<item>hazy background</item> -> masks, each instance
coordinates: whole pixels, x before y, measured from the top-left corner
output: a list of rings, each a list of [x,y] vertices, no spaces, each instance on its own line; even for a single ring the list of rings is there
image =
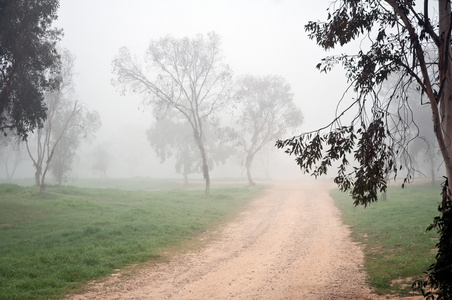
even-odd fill
[[[337,102],[344,91],[346,82],[343,71],[339,68],[328,75],[320,74],[315,67],[321,58],[332,53],[326,53],[306,36],[304,25],[310,20],[325,19],[330,0],[305,1],[293,0],[259,0],[254,1],[208,0],[155,0],[151,1],[139,0],[120,1],[116,0],[61,0],[58,20],[54,25],[65,30],[61,45],[76,56],[75,64],[76,74],[74,79],[77,98],[91,109],[97,110],[101,114],[102,126],[91,143],[81,146],[78,163],[74,170],[73,177],[88,177],[99,176],[91,171],[93,149],[101,145],[107,146],[111,164],[107,173],[109,177],[132,177],[136,176],[159,177],[180,177],[174,171],[174,163],[170,159],[162,166],[150,146],[145,133],[155,119],[152,112],[141,105],[141,99],[137,96],[121,96],[111,84],[112,74],[112,62],[120,47],[127,46],[137,57],[142,57],[151,41],[171,33],[175,37],[194,37],[197,33],[205,34],[213,30],[221,36],[224,61],[230,65],[236,77],[243,74],[260,75],[282,75],[292,87],[295,101],[305,115],[302,131],[313,130],[330,122],[334,115]],[[270,159],[270,178],[281,178],[301,175],[292,158],[277,149]],[[230,160],[226,166],[218,167],[211,172],[211,177],[245,177],[245,171]],[[34,171],[30,161],[22,163],[15,177],[33,177]],[[258,158],[253,164],[253,175],[257,178],[265,175]]]

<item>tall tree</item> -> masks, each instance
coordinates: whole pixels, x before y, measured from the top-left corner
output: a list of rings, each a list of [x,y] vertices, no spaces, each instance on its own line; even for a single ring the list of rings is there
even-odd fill
[[[407,91],[417,89],[422,96],[422,102],[429,106],[432,119],[431,127],[435,134],[443,160],[447,178],[452,179],[452,86],[451,25],[452,17],[450,0],[437,0],[436,15],[431,15],[432,8],[427,0],[419,8],[415,4],[421,1],[407,0],[369,0],[365,1],[339,0],[330,6],[326,22],[309,22],[305,28],[318,45],[327,50],[359,39],[361,48],[357,53],[326,57],[316,68],[328,73],[335,64],[342,64],[356,96],[352,103],[327,126],[317,131],[303,134],[277,143],[278,147],[285,148],[288,153],[295,154],[297,163],[302,169],[316,176],[325,174],[334,160],[340,163],[335,181],[342,191],[350,191],[356,205],[366,205],[377,200],[378,191],[385,191],[387,186],[387,174],[391,172],[397,173],[405,167],[405,182],[411,180],[411,170],[407,156],[407,145],[403,141],[403,132],[410,124],[406,117],[412,104]],[[433,290],[425,293],[427,297],[437,296],[442,299],[452,299],[452,213],[450,196],[451,192],[446,181],[440,208],[442,215],[434,220],[434,225],[441,235],[438,245],[437,262],[430,267],[428,280],[421,284],[421,289],[430,286]],[[391,74],[400,78],[388,94],[380,94],[380,89]],[[388,106],[395,101],[403,101],[407,114],[391,115]],[[341,116],[356,107],[354,120],[348,125],[342,125]],[[350,168],[348,155],[352,153],[357,167]]]
[[[206,37],[199,35],[192,39],[186,38],[177,39],[170,36],[151,42],[146,54],[146,69],[142,68],[138,61],[132,56],[127,48],[121,48],[113,62],[114,72],[118,78],[112,82],[124,93],[128,91],[142,95],[145,104],[153,107],[156,114],[168,111],[176,112],[187,121],[192,131],[193,137],[201,158],[203,174],[205,181],[205,194],[209,194],[210,188],[210,176],[206,150],[204,129],[207,122],[216,123],[219,110],[224,107],[228,100],[228,93],[232,76],[229,66],[223,63],[223,57],[221,53],[219,36],[214,33],[209,33]]]
[[[38,1],[18,0],[0,0],[0,132],[6,134],[6,129],[14,130],[16,134],[25,138],[28,132],[42,126],[43,122],[46,117],[46,107],[44,101],[44,91],[56,89],[59,81],[58,76],[51,76],[58,73],[59,65],[59,56],[56,49],[56,44],[61,35],[61,30],[55,29],[51,27],[53,21],[57,18],[58,0],[42,0]]]
[[[62,65],[60,74],[61,80],[59,88],[57,91],[46,93],[45,101],[48,109],[47,118],[42,128],[38,129],[35,135],[35,151],[30,150],[30,141],[26,140],[27,151],[32,161],[35,168],[35,183],[43,192],[45,189],[45,180],[47,172],[51,170],[53,160],[57,155],[69,154],[63,152],[73,150],[78,144],[71,141],[72,145],[60,144],[66,139],[79,139],[95,132],[100,126],[99,115],[95,112],[90,112],[73,97],[73,75],[74,57],[67,51],[62,51]],[[65,145],[73,149],[61,149]],[[57,154],[59,149],[63,153]],[[56,169],[56,163],[52,166]]]
[[[280,76],[269,75],[265,76],[255,76],[247,75],[240,78],[237,82],[237,88],[235,96],[238,114],[233,119],[234,124],[229,130],[235,145],[240,147],[245,157],[245,166],[249,185],[254,186],[255,184],[251,175],[251,167],[253,160],[257,153],[263,149],[269,142],[273,142],[283,136],[288,130],[297,128],[301,125],[303,118],[301,111],[294,103],[290,85]]]

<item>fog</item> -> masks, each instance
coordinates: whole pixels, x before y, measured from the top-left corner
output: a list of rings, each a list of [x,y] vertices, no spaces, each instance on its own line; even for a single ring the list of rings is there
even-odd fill
[[[106,148],[109,162],[107,177],[181,177],[175,171],[172,158],[161,164],[147,140],[146,131],[155,120],[152,110],[143,106],[140,96],[128,95],[122,96],[111,83],[112,77],[112,62],[120,47],[125,46],[138,58],[142,58],[150,42],[170,34],[177,38],[189,37],[214,31],[221,36],[221,45],[225,62],[230,65],[235,77],[243,74],[260,75],[281,75],[291,85],[295,101],[305,115],[301,131],[310,131],[325,125],[333,119],[337,103],[346,87],[346,79],[340,67],[328,74],[321,74],[315,67],[321,58],[333,53],[326,53],[307,37],[304,26],[310,20],[325,19],[330,0],[310,1],[308,6],[304,1],[293,0],[211,1],[156,0],[152,1],[138,0],[125,1],[113,0],[61,0],[58,20],[54,25],[65,30],[60,46],[69,50],[75,57],[75,93],[77,98],[89,108],[99,112],[102,126],[91,142],[82,144],[72,174],[74,178],[101,176],[92,170],[94,150],[100,147]],[[271,154],[257,157],[253,165],[254,177],[288,178],[302,176],[292,157],[275,148]],[[229,159],[225,165],[214,167],[210,177],[245,177],[245,170],[233,159]],[[30,161],[23,161],[16,172],[15,178],[33,177],[34,171]],[[201,173],[189,177],[203,178]]]

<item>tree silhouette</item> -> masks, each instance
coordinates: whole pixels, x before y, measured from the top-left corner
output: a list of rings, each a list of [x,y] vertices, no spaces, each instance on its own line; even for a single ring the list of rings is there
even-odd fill
[[[194,141],[199,150],[205,182],[205,194],[209,194],[210,188],[210,179],[205,142],[205,124],[209,122],[215,124],[217,120],[216,114],[222,109],[229,100],[228,95],[231,79],[231,72],[228,66],[223,63],[220,46],[220,37],[214,33],[209,33],[206,37],[199,35],[192,39],[186,37],[179,39],[168,36],[156,41],[152,41],[146,54],[146,67],[144,71],[138,61],[132,56],[127,48],[122,48],[113,62],[114,72],[118,77],[112,83],[119,88],[123,94],[128,91],[142,95],[145,104],[152,106],[157,115],[170,111],[179,114],[191,128]]]

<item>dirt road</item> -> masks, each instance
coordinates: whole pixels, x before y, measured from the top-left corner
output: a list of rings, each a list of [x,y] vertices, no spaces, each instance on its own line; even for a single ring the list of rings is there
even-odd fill
[[[366,273],[362,270],[363,256],[361,249],[351,241],[348,229],[340,222],[340,214],[321,182],[311,181],[303,183],[279,184],[255,201],[236,219],[216,232],[216,238],[200,250],[195,251],[174,257],[168,261],[141,268],[128,277],[115,275],[104,281],[91,284],[83,294],[73,295],[69,299],[319,299],[378,299],[365,283]]]

